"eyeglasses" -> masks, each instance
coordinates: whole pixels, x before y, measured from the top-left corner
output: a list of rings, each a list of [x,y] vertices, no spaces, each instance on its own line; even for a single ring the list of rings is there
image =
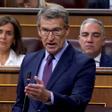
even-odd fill
[[[42,35],[48,36],[50,33],[51,31],[52,33],[52,34],[56,36],[60,36],[63,32],[65,28],[55,28],[51,29],[43,28],[39,28]]]

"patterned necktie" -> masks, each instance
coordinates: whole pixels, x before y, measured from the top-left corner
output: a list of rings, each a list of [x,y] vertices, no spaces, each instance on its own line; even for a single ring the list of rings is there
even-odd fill
[[[45,85],[47,85],[47,83],[51,75],[52,71],[52,61],[54,58],[54,56],[52,55],[48,55],[46,64],[45,64],[43,72],[43,80]]]

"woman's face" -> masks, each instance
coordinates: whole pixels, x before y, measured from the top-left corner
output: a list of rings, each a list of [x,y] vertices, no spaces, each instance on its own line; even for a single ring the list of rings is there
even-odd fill
[[[12,24],[10,23],[8,23],[2,26],[0,26],[0,52],[4,51],[2,52],[8,52],[10,50],[11,46],[15,41],[14,36],[14,28]]]

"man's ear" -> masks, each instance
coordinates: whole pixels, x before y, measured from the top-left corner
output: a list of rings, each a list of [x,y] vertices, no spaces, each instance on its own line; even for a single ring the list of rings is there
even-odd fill
[[[81,44],[80,39],[80,34],[78,37],[79,44]]]
[[[70,27],[67,27],[66,30],[66,36],[68,36],[70,32]]]
[[[39,36],[41,36],[40,30],[37,26],[37,31]]]
[[[106,37],[104,35],[102,42],[103,40],[103,45],[102,43],[103,47],[105,45]]]

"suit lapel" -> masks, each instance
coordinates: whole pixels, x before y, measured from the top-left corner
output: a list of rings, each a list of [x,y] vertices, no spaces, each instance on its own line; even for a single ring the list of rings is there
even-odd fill
[[[108,67],[110,63],[109,57],[105,54],[103,52],[101,56],[100,65],[101,67],[105,66]]]
[[[41,52],[37,54],[39,55],[35,57],[35,61],[34,59],[32,66],[33,65],[32,71],[34,75],[38,75],[38,70],[39,72],[40,65],[45,54],[44,50]]]
[[[72,63],[72,59],[73,51],[74,50],[72,46],[71,48],[71,45],[69,45],[61,57],[55,68],[49,81],[47,85],[47,88],[50,89],[52,88],[55,83],[59,78],[60,77],[61,77],[65,74],[65,70],[69,68],[70,64]]]

